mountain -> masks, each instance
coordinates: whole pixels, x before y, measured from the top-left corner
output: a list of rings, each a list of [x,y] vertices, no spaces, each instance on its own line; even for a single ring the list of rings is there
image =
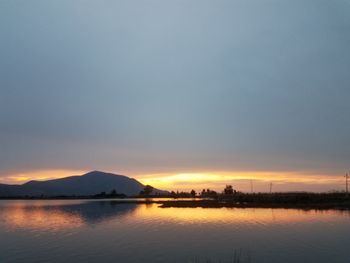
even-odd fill
[[[49,196],[88,196],[98,194],[102,192],[110,193],[113,190],[120,194],[124,194],[128,196],[137,195],[143,190],[145,186],[136,180],[126,176],[98,171],[93,171],[80,176],[72,176],[58,179],[43,181],[30,181],[21,185],[14,185],[0,184],[0,197],[27,196],[42,196],[40,195]],[[168,192],[154,189],[152,194],[165,194]]]

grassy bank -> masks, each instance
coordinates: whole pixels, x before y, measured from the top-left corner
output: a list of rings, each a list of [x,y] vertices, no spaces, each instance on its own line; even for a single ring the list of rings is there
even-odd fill
[[[238,193],[229,196],[221,195],[214,199],[206,200],[178,200],[162,202],[161,207],[165,208],[168,207],[191,207],[214,208],[226,207],[243,208],[289,208],[312,209],[350,209],[350,195],[343,193]]]
[[[205,208],[220,208],[224,207],[239,208],[285,208],[308,209],[327,209],[350,210],[350,195],[343,193],[236,193],[229,195],[220,194],[213,198],[183,198],[179,199],[166,197],[165,199],[157,196],[147,198],[143,197],[142,198],[134,197],[132,199],[115,197],[111,198],[93,197],[89,196],[59,197],[8,198],[4,199],[49,200],[92,199],[98,199],[104,202],[108,201],[114,204],[124,204],[128,203],[137,204],[158,204],[162,208],[176,207],[189,208],[194,208],[198,207]]]

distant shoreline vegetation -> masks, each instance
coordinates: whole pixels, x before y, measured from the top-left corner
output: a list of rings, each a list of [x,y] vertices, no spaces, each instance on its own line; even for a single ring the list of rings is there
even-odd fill
[[[206,190],[199,194],[181,192],[179,193],[171,193],[168,195],[152,195],[150,190],[147,195],[143,192],[136,196],[127,196],[124,194],[118,194],[114,189],[109,193],[102,192],[102,193],[90,196],[36,196],[0,197],[3,200],[57,200],[62,199],[66,200],[73,199],[115,199],[110,202],[120,203],[153,204],[159,204],[161,208],[177,207],[182,208],[221,208],[225,207],[230,208],[285,208],[308,209],[327,209],[350,210],[350,195],[345,192],[323,193],[296,192],[282,193],[245,193],[234,191],[228,191],[218,194],[214,196],[212,192]]]
[[[175,207],[187,208],[185,207],[218,208],[224,207],[233,208],[289,208],[312,209],[335,209],[350,210],[350,197],[347,192],[314,193],[306,192],[272,192],[272,184],[270,188],[270,193],[245,193],[237,191],[230,185],[226,185],[221,192],[210,189],[203,189],[197,193],[195,190],[187,191],[166,191],[155,188],[150,185],[144,185],[136,180],[126,176],[98,171],[92,171],[80,176],[71,176],[63,178],[44,181],[30,181],[21,185],[12,185],[0,184],[0,199],[11,200],[48,200],[91,199],[110,200],[115,203],[135,203],[139,204],[144,203],[150,204],[151,203],[159,204],[160,208]]]
[[[314,209],[325,210],[329,209],[346,210],[350,210],[350,196],[346,193],[236,193],[231,196],[221,195],[216,198],[203,199],[199,200],[178,200],[162,202],[161,207],[163,208],[176,207],[209,208],[221,208],[225,207],[230,208],[285,208],[308,209]]]

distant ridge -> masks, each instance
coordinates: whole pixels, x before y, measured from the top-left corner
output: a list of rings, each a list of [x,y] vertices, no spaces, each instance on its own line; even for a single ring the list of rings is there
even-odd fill
[[[21,185],[16,185],[0,184],[0,197],[20,197],[29,196],[34,197],[45,196],[49,197],[58,196],[90,196],[98,194],[102,192],[110,193],[113,189],[119,194],[123,194],[130,196],[138,195],[145,187],[143,184],[136,180],[123,175],[119,175],[100,171],[92,171],[80,176],[72,176],[63,178],[44,181],[30,181]],[[152,194],[165,194],[168,192],[162,190],[154,189]]]

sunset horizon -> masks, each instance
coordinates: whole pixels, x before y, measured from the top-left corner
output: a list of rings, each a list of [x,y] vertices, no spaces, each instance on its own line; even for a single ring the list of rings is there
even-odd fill
[[[0,0],[0,263],[257,263],[349,263],[350,205],[350,0],[102,0]]]
[[[145,185],[151,185],[158,188],[169,191],[190,191],[193,189],[197,191],[208,188],[219,192],[223,190],[225,185],[232,184],[237,191],[248,192],[269,192],[271,183],[275,192],[303,192],[301,191],[319,192],[345,191],[345,183],[344,174],[331,175],[312,172],[306,173],[289,171],[285,172],[272,171],[268,172],[264,171],[219,171],[201,172],[197,171],[183,172],[152,173],[122,172],[99,169],[100,171],[123,175],[136,179]],[[95,169],[89,170],[48,170],[27,172],[9,174],[8,176],[3,177],[0,183],[7,184],[23,184],[33,180],[43,181],[63,178],[71,176],[80,176]]]

